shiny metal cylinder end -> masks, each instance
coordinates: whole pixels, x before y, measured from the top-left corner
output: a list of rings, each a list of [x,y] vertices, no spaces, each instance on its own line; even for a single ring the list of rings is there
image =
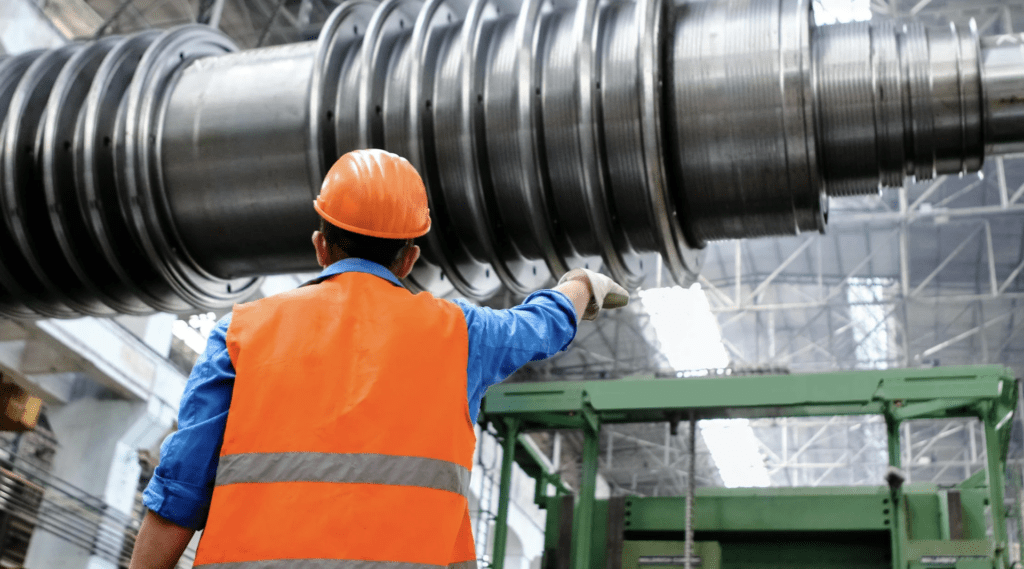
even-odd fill
[[[998,155],[1024,152],[1024,34],[991,36],[982,40],[982,71],[984,90],[984,135],[985,153],[993,155]]]

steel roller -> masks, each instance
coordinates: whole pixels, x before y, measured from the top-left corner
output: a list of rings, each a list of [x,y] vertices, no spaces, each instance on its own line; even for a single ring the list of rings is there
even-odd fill
[[[201,25],[104,39],[0,59],[0,313],[19,318],[186,311],[227,306],[255,293],[262,275],[315,269],[308,237],[318,222],[310,204],[330,163],[348,149],[383,147],[410,158],[426,180],[435,228],[421,241],[426,258],[409,279],[410,286],[431,291],[451,286],[467,298],[486,299],[503,288],[524,295],[573,266],[601,267],[631,288],[641,285],[644,253],[658,253],[677,282],[689,282],[700,272],[700,250],[708,241],[825,230],[828,198],[870,193],[905,181],[979,170],[985,156],[1024,149],[1024,57],[1019,36],[979,39],[974,28],[937,28],[882,22],[814,26],[807,0],[606,1],[504,0],[346,0],[334,11],[317,41],[238,52],[227,37]]]

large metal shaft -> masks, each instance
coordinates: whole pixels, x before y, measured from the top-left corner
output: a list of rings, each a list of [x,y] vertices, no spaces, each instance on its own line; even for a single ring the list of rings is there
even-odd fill
[[[882,185],[980,169],[985,154],[1019,151],[1024,140],[1024,65],[1019,36],[980,41],[973,28],[864,23],[814,27],[806,0],[712,0],[667,5],[663,0],[552,2],[546,1],[460,0],[347,0],[333,13],[316,42],[237,52],[225,36],[201,25],[106,39],[0,59],[0,312],[14,317],[96,315],[219,308],[252,294],[261,275],[315,269],[309,237],[317,222],[311,204],[327,165],[350,148],[383,147],[410,158],[427,182],[435,228],[422,241],[426,260],[411,277],[411,284],[430,290],[446,280],[466,297],[485,298],[504,287],[521,294],[543,285],[572,265],[603,265],[616,279],[635,287],[643,276],[642,253],[659,253],[677,281],[688,282],[700,271],[700,249],[710,240],[825,230],[828,197],[873,193]]]

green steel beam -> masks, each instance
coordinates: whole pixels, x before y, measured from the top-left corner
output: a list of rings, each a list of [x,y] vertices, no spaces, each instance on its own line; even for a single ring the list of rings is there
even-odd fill
[[[694,502],[694,529],[699,532],[714,531],[818,531],[824,529],[839,531],[889,531],[890,502],[888,490],[878,487],[848,487],[844,488],[698,488]],[[682,512],[685,506],[685,497],[626,498],[626,509],[631,531],[640,532],[679,531],[685,526]]]
[[[499,385],[490,388],[484,402],[484,417],[517,416],[523,419],[525,428],[582,428],[588,421],[588,405],[601,424],[662,421],[695,408],[700,419],[719,417],[808,416],[884,413],[888,404],[898,418],[939,418],[961,416],[979,416],[975,406],[983,401],[1006,400],[1011,410],[1015,402],[1006,396],[1015,390],[1012,372],[1000,366],[964,366],[918,370],[898,370],[843,372],[827,374],[670,379],[648,377],[601,381],[524,383]]]

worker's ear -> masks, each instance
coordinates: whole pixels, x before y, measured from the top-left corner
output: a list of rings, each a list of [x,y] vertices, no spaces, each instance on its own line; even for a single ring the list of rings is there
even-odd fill
[[[331,263],[330,262],[329,248],[324,235],[319,230],[315,230],[312,235],[312,242],[315,249],[318,265],[324,268],[328,267]]]
[[[416,245],[404,247],[400,256],[396,261],[395,266],[396,270],[394,272],[395,276],[401,279],[406,277],[410,274],[413,267],[420,256],[420,248]]]

